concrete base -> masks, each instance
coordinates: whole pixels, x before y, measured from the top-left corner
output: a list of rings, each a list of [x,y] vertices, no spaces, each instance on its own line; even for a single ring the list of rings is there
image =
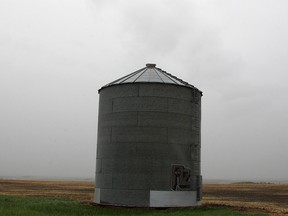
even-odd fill
[[[201,204],[197,202],[197,192],[195,191],[150,191],[150,206],[148,207],[187,207],[196,206]]]
[[[201,203],[197,201],[197,191],[150,191],[150,197],[143,196],[143,192],[145,195],[148,191],[134,191],[130,195],[131,191],[126,191],[127,195],[125,198],[125,191],[119,190],[108,191],[104,190],[101,198],[101,189],[96,187],[94,197],[94,203],[102,205],[126,206],[133,207],[144,207],[161,208],[166,207],[164,208],[175,207],[188,207],[197,206],[201,204]],[[122,200],[117,199],[119,193],[121,193]],[[128,197],[131,195],[139,200],[132,199]],[[139,193],[139,196],[136,194]],[[149,202],[147,202],[148,200],[149,198]]]
[[[93,202],[94,200],[94,203],[100,204],[100,193],[101,189],[99,188],[95,188],[94,197]]]

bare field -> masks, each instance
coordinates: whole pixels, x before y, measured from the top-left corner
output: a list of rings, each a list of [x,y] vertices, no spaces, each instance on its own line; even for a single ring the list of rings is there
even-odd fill
[[[243,211],[257,211],[266,212],[272,215],[288,215],[288,184],[204,184],[203,191],[203,204],[206,206],[222,206],[232,208]],[[24,180],[0,180],[0,195],[32,196],[38,196],[58,198],[64,198],[71,199],[83,202],[91,202],[94,191],[94,182],[68,181],[46,181]]]
[[[5,195],[28,196],[38,196],[60,198],[64,198],[76,200],[81,201],[91,201],[93,196],[94,190],[94,182],[69,181],[55,181],[21,180],[0,180],[0,195]]]
[[[236,209],[243,210],[253,210],[266,212],[272,215],[288,215],[288,184],[204,184],[203,191],[203,203],[206,205],[211,205],[232,207]]]

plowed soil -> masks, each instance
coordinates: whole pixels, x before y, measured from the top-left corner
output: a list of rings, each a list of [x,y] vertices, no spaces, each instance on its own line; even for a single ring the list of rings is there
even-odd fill
[[[76,200],[81,201],[91,201],[94,194],[94,182],[69,181],[45,181],[23,180],[0,180],[0,195],[5,195],[28,196],[37,196],[59,198],[64,198]]]
[[[242,211],[256,211],[269,213],[269,215],[288,215],[288,184],[203,184],[203,206],[222,206],[231,208]],[[83,202],[92,202],[94,191],[94,182],[68,181],[45,181],[23,180],[0,180],[0,195],[32,196],[38,196],[56,198],[62,198],[71,199]]]
[[[288,184],[205,184],[203,187],[203,204],[208,205],[225,206],[234,208],[240,210],[253,210],[270,213],[268,215],[288,215]]]

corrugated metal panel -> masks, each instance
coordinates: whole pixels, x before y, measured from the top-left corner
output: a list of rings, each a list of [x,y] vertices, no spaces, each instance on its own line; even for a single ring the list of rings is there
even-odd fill
[[[187,88],[185,82],[149,65],[147,67],[116,81],[99,92],[100,97],[97,148],[96,183],[94,203],[105,205],[120,205],[138,207],[176,207],[195,206],[200,204],[202,190],[200,153],[201,145],[201,92],[193,88]],[[129,80],[134,83],[125,84]]]
[[[192,85],[161,69],[156,67],[156,64],[146,64],[146,67],[138,70],[121,78],[114,81],[102,87],[100,90],[109,86],[122,84],[131,83],[156,83],[171,84],[183,86],[198,90],[200,93],[201,91],[196,88]]]

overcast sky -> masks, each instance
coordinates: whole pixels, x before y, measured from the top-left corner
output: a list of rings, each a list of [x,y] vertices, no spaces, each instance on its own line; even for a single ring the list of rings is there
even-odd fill
[[[98,104],[98,89],[105,84],[143,67],[149,62],[186,81],[203,91],[202,106],[202,172],[204,179],[268,179],[279,180],[288,179],[288,134],[287,130],[288,114],[288,84],[288,1],[282,0],[137,0],[0,0],[0,176],[81,177],[85,178],[94,177],[95,169]]]

